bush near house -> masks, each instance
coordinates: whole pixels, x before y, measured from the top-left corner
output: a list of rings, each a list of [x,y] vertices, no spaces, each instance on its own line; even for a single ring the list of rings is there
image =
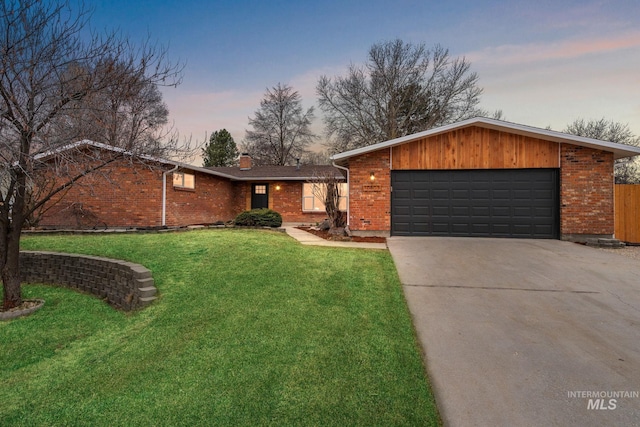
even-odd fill
[[[280,213],[266,208],[256,209],[243,212],[236,216],[234,223],[238,226],[253,226],[276,227],[280,227],[282,223],[282,217]]]

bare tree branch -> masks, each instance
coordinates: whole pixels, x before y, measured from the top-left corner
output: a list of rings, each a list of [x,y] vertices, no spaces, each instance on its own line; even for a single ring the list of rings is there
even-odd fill
[[[343,195],[341,193],[341,186],[344,182],[341,178],[332,173],[316,173],[310,181],[308,182],[312,184],[312,192],[315,197],[324,202],[325,210],[330,222],[330,228],[329,232],[335,234],[343,234],[346,223],[346,214],[340,210],[340,199]]]
[[[477,86],[478,76],[470,70],[470,65],[465,58],[451,59],[447,50],[438,45],[429,51],[424,44],[415,45],[398,40],[373,45],[369,51],[369,59],[363,67],[350,66],[347,76],[330,78],[326,76],[321,77],[316,88],[320,107],[324,111],[325,130],[328,137],[333,140],[328,144],[332,152],[344,151],[395,138],[486,113],[478,108],[479,98],[483,90]]]
[[[314,118],[314,111],[313,106],[304,112],[300,95],[289,86],[278,83],[274,88],[268,89],[260,105],[260,109],[255,112],[255,117],[249,119],[249,123],[253,130],[247,130],[243,144],[243,151],[250,153],[257,165],[284,165],[291,164],[306,152],[306,148],[316,137],[311,131],[310,126]]]
[[[588,120],[582,119],[577,119],[566,127],[563,132],[575,135],[611,142],[636,146],[640,146],[640,137],[636,136],[629,128],[628,124],[617,122],[603,118],[595,120]],[[615,161],[615,166],[614,171],[616,184],[635,184],[640,183],[640,168],[637,157],[632,158],[620,159]]]
[[[165,140],[162,136],[175,136],[164,130],[168,113],[156,85],[177,85],[181,79],[182,65],[168,62],[165,50],[147,41],[138,47],[116,33],[86,35],[91,12],[81,7],[75,10],[67,1],[6,0],[0,6],[0,183],[2,204],[0,208],[0,269],[4,290],[4,309],[20,305],[19,242],[22,228],[31,215],[55,195],[65,190],[113,161],[109,156],[94,155],[90,158],[77,151],[66,152],[59,149],[83,138],[91,138],[103,143],[124,149],[134,155],[147,154],[166,157],[185,150],[175,137]],[[58,158],[51,158],[46,162],[40,161],[42,153],[57,153]]]

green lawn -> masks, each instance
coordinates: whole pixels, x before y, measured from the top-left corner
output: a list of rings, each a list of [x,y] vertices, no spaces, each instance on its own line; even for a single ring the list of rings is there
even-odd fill
[[[97,298],[54,286],[30,285],[23,287],[24,297],[43,297],[46,301],[45,307],[30,317],[0,323],[0,425],[174,426],[215,425],[242,426],[268,425],[423,426],[440,424],[392,259],[387,252],[302,246],[283,233],[246,230],[204,230],[185,233],[158,234],[24,237],[23,249],[81,253],[125,259],[151,268],[160,297],[149,308],[130,314],[116,311]]]

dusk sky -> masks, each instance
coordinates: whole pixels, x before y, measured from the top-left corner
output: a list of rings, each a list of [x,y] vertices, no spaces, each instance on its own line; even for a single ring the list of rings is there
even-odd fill
[[[248,117],[253,115],[266,90],[279,82],[290,85],[300,93],[305,107],[317,106],[315,87],[320,75],[344,75],[349,64],[363,64],[371,44],[398,38],[412,43],[439,44],[449,49],[452,57],[464,56],[470,61],[482,88],[481,107],[490,111],[501,109],[507,121],[561,130],[576,118],[598,119],[603,117],[628,124],[633,132],[640,136],[640,3],[636,0],[597,0],[424,1],[402,0],[337,1],[275,0],[268,1],[140,0],[94,0],[86,3],[95,8],[92,23],[93,28],[114,28],[138,42],[149,35],[160,44],[168,46],[171,59],[187,62],[181,86],[162,90],[173,121],[182,137],[191,135],[194,141],[203,141],[206,134],[226,127],[239,145],[248,127]],[[321,113],[317,108],[314,130],[321,135],[323,128]]]

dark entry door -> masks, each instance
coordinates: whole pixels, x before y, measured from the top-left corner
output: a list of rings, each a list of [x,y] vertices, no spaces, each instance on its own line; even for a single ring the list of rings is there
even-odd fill
[[[251,208],[254,209],[264,208],[268,208],[268,184],[252,184]]]
[[[514,170],[462,170],[392,171],[392,235],[499,237],[532,238],[559,238],[559,224],[558,169],[518,169]]]

